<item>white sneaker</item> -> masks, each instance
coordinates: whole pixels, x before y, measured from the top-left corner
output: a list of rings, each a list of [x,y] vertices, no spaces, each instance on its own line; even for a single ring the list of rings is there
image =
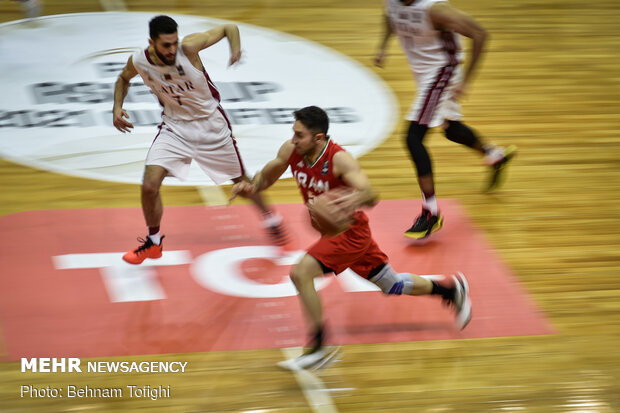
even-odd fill
[[[506,167],[514,157],[516,155],[517,149],[515,145],[511,145],[506,148],[497,148],[492,150],[489,155],[485,156],[485,160],[490,161],[486,164],[491,167],[491,174],[486,191],[492,191],[498,188],[502,185],[505,178],[505,171]],[[500,151],[496,150],[500,149]]]
[[[500,146],[494,146],[493,148],[488,151],[484,157],[484,162],[483,160],[484,165],[491,166],[500,161],[504,158],[504,148]]]
[[[471,301],[469,297],[469,286],[466,278],[462,272],[458,272],[452,276],[455,283],[456,291],[453,302],[455,310],[456,322],[456,326],[461,330],[465,328],[471,320],[472,312],[472,308]]]
[[[278,366],[286,370],[295,371],[311,369],[316,370],[324,367],[338,354],[340,346],[327,349],[327,348],[323,347],[311,353],[307,353],[300,356],[277,363]]]

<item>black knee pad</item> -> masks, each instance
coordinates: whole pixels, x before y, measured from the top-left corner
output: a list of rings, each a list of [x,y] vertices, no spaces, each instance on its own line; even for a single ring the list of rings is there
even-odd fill
[[[478,139],[474,132],[466,125],[458,121],[448,121],[449,126],[445,130],[445,134],[446,138],[452,141],[460,144],[465,145],[471,148],[478,142]]]
[[[416,167],[417,173],[419,177],[428,175],[432,173],[432,166],[430,157],[422,142],[428,129],[428,126],[419,124],[416,122],[411,122],[409,128],[407,136],[407,145],[412,159]]]

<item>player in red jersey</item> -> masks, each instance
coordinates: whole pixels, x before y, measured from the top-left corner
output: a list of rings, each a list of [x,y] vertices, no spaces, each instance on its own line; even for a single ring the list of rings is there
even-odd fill
[[[295,111],[294,135],[281,146],[276,158],[267,163],[251,182],[239,182],[233,187],[231,199],[238,195],[249,197],[271,186],[290,166],[306,204],[311,203],[313,198],[327,191],[340,187],[352,188],[338,202],[342,208],[355,210],[353,223],[348,230],[335,236],[323,234],[292,269],[290,276],[299,293],[300,300],[309,320],[312,331],[311,349],[300,357],[281,363],[282,367],[292,369],[307,368],[322,364],[329,355],[323,347],[324,337],[324,325],[320,300],[314,285],[314,279],[328,273],[338,274],[348,268],[377,285],[385,294],[428,295],[438,295],[455,310],[457,326],[463,329],[471,319],[471,304],[469,299],[467,279],[460,273],[452,276],[454,284],[448,287],[416,275],[394,271],[388,263],[388,259],[371,236],[367,215],[358,208],[374,206],[378,200],[367,176],[354,158],[327,135],[329,120],[326,112],[314,105]]]

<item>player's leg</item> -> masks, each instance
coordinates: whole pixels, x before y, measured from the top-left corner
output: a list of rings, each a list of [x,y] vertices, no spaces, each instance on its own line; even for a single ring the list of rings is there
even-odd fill
[[[235,183],[245,180],[249,180],[245,173],[245,168],[228,120],[223,112],[216,111],[212,117],[207,120],[190,122],[186,127],[188,136],[201,136],[201,141],[196,146],[193,158],[202,170],[218,185],[231,181]],[[274,244],[281,247],[288,245],[289,238],[282,223],[283,219],[270,208],[264,200],[262,194],[258,193],[250,197],[251,200],[261,214],[262,223]]]
[[[291,370],[315,368],[325,365],[336,353],[336,349],[327,349],[324,345],[324,339],[325,329],[322,314],[322,308],[319,296],[314,285],[314,279],[319,276],[331,271],[323,266],[319,261],[307,253],[293,269],[290,276],[299,294],[299,298],[307,318],[311,333],[311,341],[308,350],[298,357],[278,363],[279,366],[285,369]]]
[[[416,168],[418,180],[423,197],[423,204],[422,213],[415,220],[412,226],[405,232],[405,236],[416,239],[424,239],[441,228],[443,220],[439,213],[435,192],[431,159],[423,143],[427,129],[442,125],[441,108],[446,99],[446,91],[456,70],[453,66],[446,66],[424,73],[418,73],[416,77],[418,85],[418,93],[415,100],[406,117],[411,122],[407,134],[407,146]]]
[[[141,188],[141,200],[143,213],[148,230],[148,236],[144,239],[139,239],[141,245],[137,248],[126,253],[122,258],[127,262],[133,264],[140,264],[147,258],[160,258],[162,255],[162,239],[165,237],[160,235],[160,224],[163,212],[163,208],[160,193],[160,188],[163,181],[168,172],[164,167],[156,165],[147,165],[144,172],[143,181]]]
[[[264,200],[262,193],[258,192],[249,197],[261,214],[263,227],[265,228],[273,243],[278,246],[283,247],[290,243],[290,237],[283,223],[283,218],[268,206]],[[250,181],[246,175],[232,179],[234,183],[240,182],[242,180]]]
[[[323,275],[324,271],[320,263],[312,256],[306,254],[294,267],[291,272],[290,277],[298,292],[301,303],[307,317],[310,329],[313,333],[313,337],[311,345],[314,351],[323,345],[323,329],[322,308],[319,296],[315,288],[314,283],[315,278]]]
[[[462,273],[458,273],[452,276],[449,285],[410,273],[396,273],[389,264],[385,263],[372,270],[368,276],[368,279],[380,288],[385,294],[394,295],[411,295],[415,296],[424,295],[435,295],[440,296],[443,302],[454,309],[457,327],[462,330],[469,322],[471,318],[471,303],[469,297],[469,287],[466,278]]]
[[[423,205],[422,212],[415,220],[412,226],[405,232],[405,236],[416,239],[422,239],[427,237],[441,228],[444,219],[439,214],[438,206],[435,193],[432,166],[432,162],[429,154],[423,143],[428,127],[411,120],[407,134],[407,146],[417,172],[418,181],[423,197]]]
[[[135,250],[128,252],[122,259],[132,264],[140,264],[147,258],[160,258],[162,253],[161,237],[159,231],[163,210],[160,189],[165,176],[173,176],[183,180],[187,175],[189,170],[193,148],[188,142],[180,137],[178,126],[170,123],[162,123],[160,130],[146,156],[145,167],[141,189],[141,199],[143,213],[148,230],[148,236],[144,239],[140,239],[142,245]]]
[[[484,156],[484,163],[491,168],[490,178],[487,190],[496,189],[502,182],[503,173],[506,166],[516,153],[516,147],[512,146],[505,148],[484,142],[477,133],[461,121],[463,117],[460,106],[453,93],[453,87],[461,81],[463,75],[461,66],[457,67],[448,87],[438,106],[436,115],[440,117],[446,138],[456,143],[464,145],[478,152]]]
[[[490,144],[485,144],[473,130],[463,123],[459,121],[446,120],[443,126],[445,132],[446,138],[452,141],[469,147],[484,155],[484,163],[491,168],[491,172],[487,189],[489,191],[497,188],[502,184],[505,168],[512,159],[516,153],[516,147],[512,145],[505,148],[503,147]]]
[[[145,221],[149,230],[149,235],[152,240],[155,234],[159,231],[160,224],[163,213],[163,207],[160,192],[161,185],[168,172],[166,169],[158,165],[147,165],[144,172],[143,181],[141,188],[141,202]]]
[[[489,145],[484,145],[481,141],[476,133],[466,125],[460,121],[446,120],[442,126],[443,127],[446,138],[451,141],[469,147],[485,156],[490,148]]]

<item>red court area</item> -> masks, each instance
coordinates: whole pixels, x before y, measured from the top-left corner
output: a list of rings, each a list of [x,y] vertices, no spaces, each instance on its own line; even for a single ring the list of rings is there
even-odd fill
[[[307,344],[305,322],[294,289],[287,276],[291,266],[318,236],[310,227],[305,207],[300,204],[277,205],[299,249],[285,254],[270,245],[253,208],[247,204],[224,207],[166,207],[162,231],[166,235],[163,258],[132,267],[120,260],[123,252],[137,246],[135,236],[144,233],[143,219],[139,208],[34,211],[0,217],[0,255],[3,266],[0,278],[0,318],[8,361],[26,357],[90,357],[290,347]],[[551,327],[509,270],[455,200],[442,200],[440,206],[445,218],[445,226],[427,245],[414,245],[401,234],[420,209],[419,201],[384,201],[369,212],[373,234],[397,271],[426,275],[449,274],[459,270],[469,276],[474,318],[462,333],[454,327],[452,313],[433,297],[384,296],[371,285],[348,271],[337,277],[331,276],[317,281],[329,327],[329,342],[339,344],[412,341],[541,334],[552,333]]]

